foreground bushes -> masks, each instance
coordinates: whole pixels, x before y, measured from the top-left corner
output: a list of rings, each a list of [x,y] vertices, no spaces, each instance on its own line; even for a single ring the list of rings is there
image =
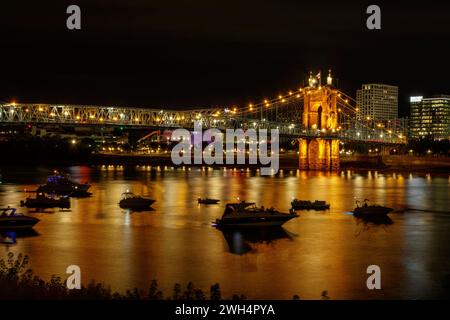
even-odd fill
[[[212,300],[219,300],[222,298],[219,284],[212,285],[208,294],[197,288],[191,282],[183,289],[180,284],[175,284],[172,296],[165,297],[163,293],[158,287],[157,281],[153,280],[147,293],[139,289],[129,290],[124,294],[112,292],[110,288],[93,281],[79,290],[68,290],[65,283],[59,276],[52,276],[50,281],[46,281],[33,274],[32,270],[28,268],[29,260],[29,256],[19,254],[16,258],[12,252],[9,252],[6,259],[0,259],[0,299],[92,299],[147,300],[175,299],[178,300],[205,300],[208,298]],[[242,299],[246,297],[235,295],[233,298]]]
[[[197,287],[190,281],[184,289],[179,283],[175,284],[171,295],[165,296],[159,288],[156,280],[152,280],[149,288],[147,292],[137,289],[129,290],[124,294],[113,292],[107,287],[100,283],[92,282],[78,290],[68,290],[65,283],[59,276],[52,276],[50,281],[46,281],[33,274],[33,271],[28,267],[30,258],[26,255],[18,254],[16,258],[12,252],[9,252],[6,259],[0,259],[0,299],[81,299],[96,300],[94,299],[109,300],[113,299],[120,300],[161,300],[165,299],[172,300],[222,300],[220,285],[217,283],[211,286],[209,292],[205,292]],[[239,295],[235,294],[231,298],[237,300],[242,300],[247,298],[243,295]],[[326,290],[322,294],[322,299],[329,299]],[[299,299],[299,295],[294,295],[293,299]]]

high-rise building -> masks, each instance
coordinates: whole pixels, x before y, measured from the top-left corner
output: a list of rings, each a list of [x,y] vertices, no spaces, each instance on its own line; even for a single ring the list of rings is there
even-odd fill
[[[450,139],[450,95],[441,95],[428,98],[424,98],[421,96],[416,96],[410,97],[410,135],[412,139],[429,138],[436,140]]]
[[[393,119],[398,118],[398,87],[384,84],[363,84],[361,89],[357,90],[357,119],[362,120],[366,119],[369,120],[379,121]]]

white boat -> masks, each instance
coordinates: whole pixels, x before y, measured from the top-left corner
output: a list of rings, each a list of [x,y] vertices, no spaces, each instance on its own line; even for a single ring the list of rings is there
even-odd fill
[[[264,209],[264,207],[257,207],[254,203],[242,202],[238,203],[230,203],[226,205],[222,219],[216,219],[215,223],[217,227],[271,227],[280,226],[292,219],[298,217],[296,213],[292,211],[289,213],[281,213],[272,208],[268,209]]]
[[[387,216],[387,214],[394,210],[393,208],[377,205],[368,205],[368,201],[366,198],[364,201],[364,205],[360,206],[360,202],[356,200],[356,203],[357,207],[353,210],[353,214],[355,217],[368,218],[383,217]]]
[[[52,195],[53,196],[48,196],[43,193],[38,193],[36,198],[28,198],[24,201],[21,201],[21,206],[29,208],[45,209],[48,208],[59,208],[66,209],[70,208],[70,198],[65,196],[59,197]]]
[[[27,216],[17,213],[15,208],[8,207],[6,208],[0,209],[0,229],[6,230],[23,229],[27,229],[31,228],[41,220],[33,217]]]
[[[327,210],[330,208],[330,204],[329,204],[324,201],[315,200],[314,202],[307,200],[302,200],[294,199],[291,203],[292,208],[295,210]]]
[[[142,197],[134,194],[131,192],[126,192],[122,194],[122,197],[119,203],[119,204],[121,208],[130,209],[142,209],[149,208],[156,200],[151,199]]]
[[[72,181],[69,176],[70,175],[58,173],[60,172],[55,171],[54,175],[48,177],[46,184],[38,187],[37,192],[49,193],[53,193],[61,195],[68,195],[74,192],[86,192],[91,186],[87,183],[82,184]]]
[[[203,198],[198,198],[197,200],[199,204],[216,204],[221,201],[219,199]]]

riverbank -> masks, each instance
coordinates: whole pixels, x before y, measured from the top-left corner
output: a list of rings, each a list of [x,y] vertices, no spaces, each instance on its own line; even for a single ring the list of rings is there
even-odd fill
[[[365,156],[343,157],[341,160],[341,169],[358,170],[375,170],[383,172],[409,172],[432,173],[450,173],[450,157],[442,157],[424,156],[420,157],[416,156],[386,155],[383,156]]]
[[[340,163],[340,168],[344,170],[367,170],[390,171],[427,172],[436,172],[443,173],[450,172],[450,157],[441,157],[437,158],[433,157],[395,156],[364,156],[342,157]],[[171,166],[175,166],[174,165],[169,155],[126,155],[98,154],[92,158],[91,164],[104,165],[112,165],[116,164],[129,165]],[[298,154],[288,153],[290,154],[281,154],[279,160],[279,168],[286,170],[294,170],[298,169]],[[236,164],[229,165],[224,164],[220,165],[191,165],[194,166],[224,167],[240,168],[257,167],[246,164],[242,165]]]
[[[410,156],[387,155],[383,156],[343,156],[340,160],[340,166],[341,170],[349,170],[362,171],[373,170],[391,172],[410,172],[433,173],[446,173],[450,172],[450,157],[416,156]],[[13,156],[6,158],[0,159],[0,165],[42,165],[58,167],[64,166],[85,165],[128,165],[151,166],[162,166],[177,167],[173,163],[169,154],[120,154],[98,153],[83,157],[76,157],[68,159],[42,158],[31,157],[25,158],[21,157],[17,158]],[[294,170],[298,169],[298,155],[294,153],[280,154],[279,163],[279,168],[285,170]],[[223,167],[236,168],[259,168],[261,165],[235,164],[230,165],[225,164],[211,165],[204,164],[198,165],[194,164],[185,166],[197,166],[219,168]]]

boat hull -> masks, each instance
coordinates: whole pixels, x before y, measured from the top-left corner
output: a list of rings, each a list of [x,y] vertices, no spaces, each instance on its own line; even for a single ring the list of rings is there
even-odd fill
[[[218,204],[220,200],[210,199],[199,199],[198,202],[200,204]]]
[[[371,206],[367,207],[358,207],[354,209],[353,214],[356,217],[372,217],[385,216],[392,211],[393,211],[393,208],[378,206],[369,207]]]
[[[243,228],[266,227],[275,227],[280,226],[292,219],[299,216],[291,214],[290,215],[271,217],[254,217],[232,218],[234,219],[225,218],[216,220],[216,226],[220,228],[221,227],[225,228],[229,227],[238,228],[242,227]]]
[[[139,209],[148,208],[157,200],[149,199],[144,199],[142,200],[137,201],[133,201],[121,200],[119,204],[121,208],[126,209]]]
[[[88,190],[78,190],[74,191],[67,195],[73,198],[87,198],[92,196],[92,193],[87,191]]]
[[[8,230],[25,229],[29,229],[35,226],[40,220],[34,217],[18,216],[19,217],[14,217],[0,218],[0,230],[4,230],[4,229]]]

